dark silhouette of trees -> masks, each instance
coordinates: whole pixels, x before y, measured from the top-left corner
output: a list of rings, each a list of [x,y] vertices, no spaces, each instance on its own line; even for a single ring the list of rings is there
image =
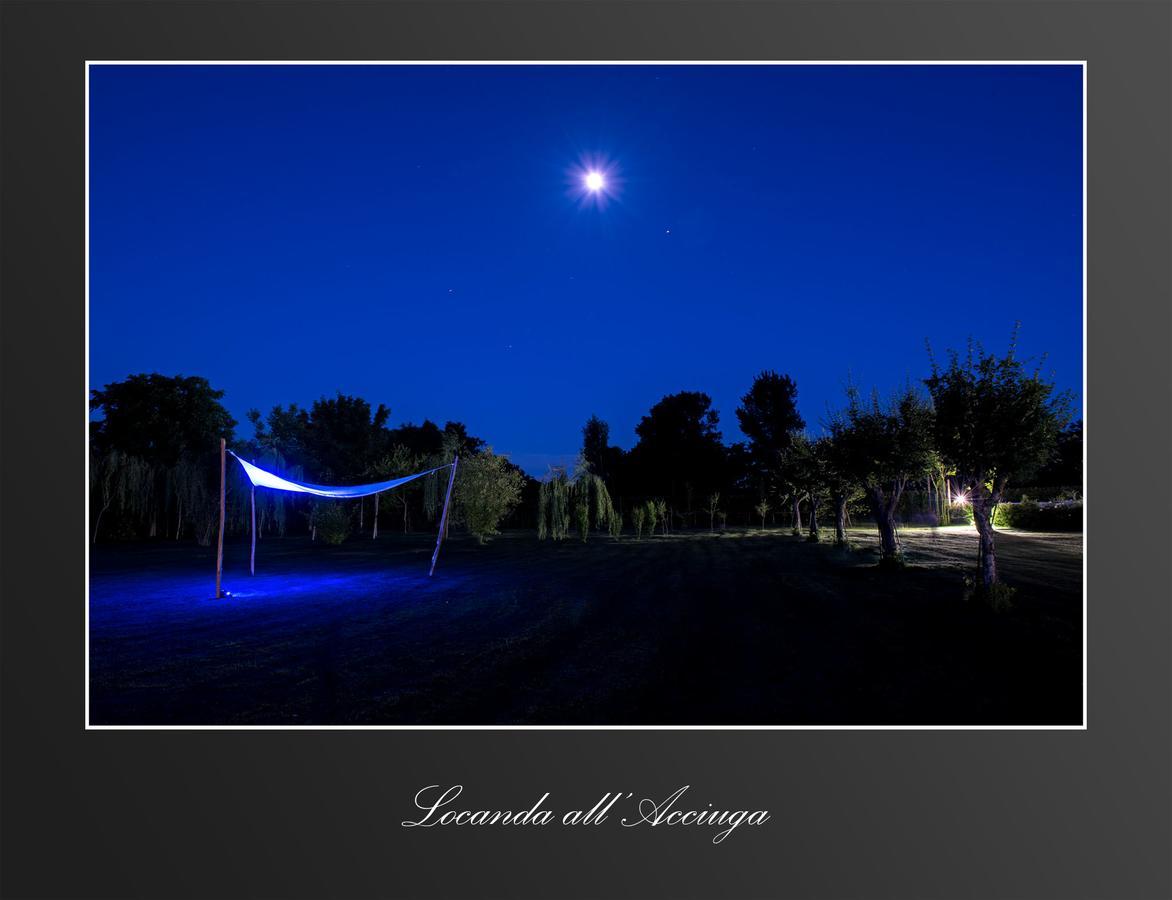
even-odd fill
[[[124,381],[107,384],[103,390],[92,390],[91,409],[102,412],[102,419],[94,425],[92,439],[101,446],[113,448],[164,468],[176,465],[184,457],[217,450],[221,436],[231,440],[236,423],[219,402],[225,392],[213,389],[205,378],[192,376],[166,376],[154,373],[132,375]]]
[[[839,420],[832,420],[827,437],[818,438],[816,451],[822,462],[822,484],[830,500],[834,512],[835,530],[835,545],[846,546],[846,529],[849,503],[860,494],[858,483],[851,473],[850,446],[850,436],[846,423]]]
[[[873,394],[869,404],[862,401],[856,388],[848,389],[848,408],[831,423],[831,436],[837,448],[836,456],[854,481],[862,486],[880,535],[881,565],[897,564],[902,559],[894,515],[908,480],[921,477],[933,468],[933,412],[930,404],[910,387],[886,402],[881,402],[878,394]]]
[[[1054,449],[1047,462],[1038,472],[1032,483],[1039,486],[1068,488],[1081,487],[1083,480],[1083,422],[1079,420],[1071,423],[1059,433]]]
[[[820,525],[818,519],[818,509],[827,483],[827,466],[826,449],[822,441],[812,440],[804,434],[795,435],[793,444],[785,455],[787,476],[792,486],[792,494],[795,511],[795,533],[800,533],[800,501],[804,496],[809,502],[808,539],[813,542],[820,541]]]
[[[166,376],[154,373],[134,375],[91,392],[91,409],[102,414],[102,419],[91,423],[91,486],[97,494],[94,540],[98,535],[99,519],[109,513],[121,518],[126,527],[146,530],[150,537],[173,534],[178,539],[189,525],[203,543],[210,541],[213,498],[216,488],[213,466],[221,437],[232,439],[235,422],[220,402],[224,392],[213,389],[205,378],[192,376]]]
[[[753,480],[760,495],[773,492],[791,503],[794,533],[800,533],[802,492],[797,488],[791,451],[805,424],[796,407],[797,387],[792,377],[766,369],[756,376],[749,391],[742,397],[736,414],[740,428],[749,440],[748,451]]]
[[[654,494],[666,498],[673,508],[682,509],[681,502],[690,497],[702,496],[721,486],[724,479],[725,451],[718,428],[719,417],[708,394],[685,391],[666,396],[656,403],[635,429],[639,440],[631,452],[631,465],[638,473],[637,483],[644,495]]]
[[[360,480],[369,469],[372,461],[382,455],[387,448],[385,426],[391,411],[381,403],[373,411],[369,402],[360,398],[339,393],[333,398],[322,398],[314,402],[306,421],[305,438],[306,447],[319,477],[332,483],[353,483]]]
[[[592,473],[603,480],[612,491],[617,487],[617,479],[623,463],[623,450],[609,444],[609,424],[593,414],[582,429],[583,439],[581,455],[588,464]]]
[[[583,440],[582,455],[594,473],[600,477],[604,477],[602,471],[609,448],[609,425],[596,415],[591,415],[582,430]]]
[[[750,389],[741,399],[741,404],[735,412],[741,430],[749,440],[749,450],[755,464],[764,473],[776,475],[781,459],[793,443],[795,435],[801,432],[805,424],[796,407],[797,386],[791,377],[770,370],[765,370],[756,376]]]
[[[992,509],[1002,500],[1009,482],[1031,477],[1050,459],[1060,432],[1068,421],[1068,396],[1055,393],[1053,384],[1043,379],[1037,370],[1030,375],[1016,355],[1016,329],[1006,356],[999,358],[971,342],[964,357],[950,351],[948,364],[942,368],[932,358],[932,374],[925,382],[935,405],[935,439],[941,456],[962,488],[968,492],[979,537],[978,576],[980,588],[988,593],[998,581],[992,523]]]

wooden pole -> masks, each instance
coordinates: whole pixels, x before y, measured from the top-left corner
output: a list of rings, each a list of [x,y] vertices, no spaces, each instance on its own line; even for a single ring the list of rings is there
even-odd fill
[[[374,496],[374,517],[372,539],[377,539],[378,535],[378,525],[379,503],[379,495],[377,492]]]
[[[451,471],[438,533],[436,546],[434,550],[429,573],[429,577],[433,576],[441,545],[446,530],[449,506],[450,499],[458,462],[458,456],[455,456],[451,467]]]
[[[251,517],[251,543],[250,566],[250,574],[255,576],[256,525],[255,494],[255,486],[252,486],[250,493]]]
[[[223,596],[221,588],[223,553],[223,546],[225,519],[225,491],[226,469],[226,439],[220,438],[220,509],[216,572],[216,589],[215,598],[219,599]]]

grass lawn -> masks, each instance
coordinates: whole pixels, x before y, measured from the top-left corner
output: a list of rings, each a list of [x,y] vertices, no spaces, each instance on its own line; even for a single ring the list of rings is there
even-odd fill
[[[434,537],[424,534],[351,540],[336,548],[302,539],[265,539],[258,543],[258,576],[247,575],[247,544],[236,539],[226,548],[225,585],[233,596],[213,601],[215,551],[183,544],[113,545],[92,548],[90,609],[90,695],[92,724],[1078,724],[1082,717],[1082,535],[1000,532],[997,551],[1004,580],[1019,589],[1013,610],[999,614],[963,598],[962,575],[975,566],[976,533],[969,527],[901,531],[910,566],[899,572],[878,571],[874,530],[852,529],[852,551],[808,543],[781,530],[682,534],[656,538],[539,543],[531,531],[505,534],[483,547],[461,536],[446,542],[435,577],[426,577]]]

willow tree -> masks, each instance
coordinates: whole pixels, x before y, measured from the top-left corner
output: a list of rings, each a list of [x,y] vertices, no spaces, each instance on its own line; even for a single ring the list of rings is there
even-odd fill
[[[848,408],[831,425],[832,437],[838,444],[849,473],[862,487],[879,532],[881,565],[899,564],[901,551],[894,515],[908,481],[920,478],[933,469],[936,461],[933,445],[933,411],[928,401],[910,387],[884,402],[873,392],[869,402],[862,401],[857,390],[852,386],[848,391]]]
[[[551,538],[557,542],[566,538],[573,522],[582,541],[587,542],[591,528],[607,529],[616,518],[621,531],[621,518],[615,509],[604,481],[593,472],[591,466],[584,458],[580,458],[571,479],[563,469],[551,470],[550,476],[539,486],[537,520],[539,539]]]
[[[542,540],[549,538],[555,541],[565,540],[570,528],[570,483],[565,471],[555,470],[539,485],[538,506],[538,537]]]
[[[978,575],[980,589],[997,597],[994,587],[998,582],[992,519],[993,508],[1003,499],[1008,483],[1032,476],[1050,457],[1069,418],[1070,395],[1055,392],[1053,383],[1044,379],[1037,368],[1031,374],[1016,356],[1016,329],[1006,356],[999,358],[970,341],[965,357],[950,351],[948,364],[941,368],[932,357],[932,374],[925,382],[936,407],[935,436],[943,462],[955,472],[955,481],[968,493],[979,538]]]

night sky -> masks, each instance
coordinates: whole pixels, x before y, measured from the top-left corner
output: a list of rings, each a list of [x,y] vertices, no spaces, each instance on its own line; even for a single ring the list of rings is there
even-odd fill
[[[1000,352],[1020,319],[1022,354],[1047,356],[1045,371],[1082,398],[1082,75],[1079,67],[347,66],[94,67],[90,71],[91,384],[96,387],[136,372],[202,375],[227,392],[224,402],[250,437],[245,411],[345,392],[389,405],[393,422],[459,420],[531,472],[577,452],[582,424],[594,412],[611,423],[611,442],[630,448],[639,418],[666,393],[700,389],[712,395],[726,441],[740,440],[734,410],[756,372],[769,367],[796,378],[801,411],[815,432],[829,406],[841,406],[846,379],[887,390],[927,375],[926,338],[938,352],[973,337]],[[591,169],[605,174],[604,190],[590,195],[581,185]]]

